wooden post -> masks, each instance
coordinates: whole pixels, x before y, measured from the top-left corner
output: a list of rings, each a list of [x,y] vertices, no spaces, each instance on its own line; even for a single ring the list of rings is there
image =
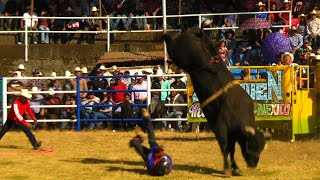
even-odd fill
[[[182,4],[181,0],[179,0],[179,7],[178,12],[180,17],[181,11],[181,2]],[[181,18],[179,17],[178,17],[178,24],[179,26],[181,22]]]

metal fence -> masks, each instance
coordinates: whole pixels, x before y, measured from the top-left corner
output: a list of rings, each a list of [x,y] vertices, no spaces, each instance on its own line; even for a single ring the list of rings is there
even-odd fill
[[[76,93],[76,105],[32,105],[31,108],[65,108],[69,107],[72,108],[76,108],[76,119],[38,119],[39,122],[77,122],[77,130],[80,131],[81,127],[81,122],[92,122],[115,121],[141,121],[142,119],[137,117],[135,118],[122,118],[114,119],[116,118],[104,119],[82,119],[80,112],[81,108],[88,107],[106,107],[110,106],[119,108],[120,104],[108,105],[101,105],[103,104],[95,105],[81,105],[80,93],[86,93],[91,92],[95,93],[100,92],[147,92],[148,96],[148,100],[146,104],[133,104],[134,107],[144,107],[149,108],[151,101],[151,92],[160,91],[164,91],[169,92],[174,91],[171,89],[151,89],[152,78],[161,76],[164,77],[180,77],[187,76],[184,74],[172,74],[170,75],[152,75],[144,76],[140,75],[130,76],[94,76],[60,77],[19,77],[19,80],[23,80],[40,79],[44,80],[53,79],[61,80],[68,79],[72,79],[76,81],[77,86],[75,91],[42,91],[34,92],[30,91],[31,94],[43,94],[58,93],[62,94],[69,93]],[[145,77],[148,84],[148,88],[144,90],[85,90],[80,90],[80,80],[84,78],[88,78],[92,79],[97,78],[133,78],[136,77]],[[8,103],[7,95],[14,94],[18,94],[21,92],[7,92],[7,85],[9,81],[18,78],[12,77],[3,77],[2,80],[2,89],[1,93],[3,113],[2,115],[3,123],[7,120],[7,113],[9,108],[12,107]],[[187,121],[187,118],[157,118],[153,121]],[[187,106],[187,104],[165,104],[165,106]],[[173,89],[176,91],[187,91],[187,89]],[[26,120],[29,122],[34,122],[31,120]]]

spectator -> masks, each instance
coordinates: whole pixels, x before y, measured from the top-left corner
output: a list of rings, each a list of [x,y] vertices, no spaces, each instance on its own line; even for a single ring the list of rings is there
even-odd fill
[[[66,91],[74,91],[78,90],[76,88],[76,83],[75,79],[73,79],[69,78],[65,80],[63,86],[63,90]],[[70,71],[66,71],[65,74],[66,77],[70,77],[71,76],[71,72]],[[76,95],[74,94],[73,94],[74,96]]]
[[[25,74],[25,66],[23,64],[19,64],[17,72],[18,71],[19,71],[21,75],[21,77],[27,77]],[[25,87],[27,87],[28,81],[27,79],[21,79],[20,81],[22,82]]]
[[[118,26],[121,19],[120,18],[114,19],[111,18],[114,17],[121,17],[120,13],[119,15],[119,10],[117,6],[117,4],[118,6],[117,1],[113,1],[112,5],[111,12],[109,15],[110,18],[111,16],[110,23],[110,30],[118,30]]]
[[[131,95],[131,100],[136,104],[147,104],[147,96],[148,98],[147,92],[132,92]],[[134,86],[133,84],[132,90],[147,90],[148,88],[148,84],[144,79],[143,77],[137,77],[136,80],[137,82]],[[141,108],[136,107],[135,110],[136,114],[138,113]]]
[[[63,119],[69,119],[73,120],[76,119],[76,108],[74,107],[65,107],[67,108],[62,108],[61,117]],[[62,102],[65,105],[76,105],[76,100],[74,94],[65,93],[63,97]],[[68,122],[61,122],[60,126],[60,130],[61,130],[65,129],[68,124]],[[72,130],[73,129],[75,128],[75,123],[73,122],[69,123],[69,124]]]
[[[142,1],[138,1],[135,13],[136,15],[136,17],[142,17],[140,18],[136,18],[136,25],[135,29],[140,30],[147,30],[148,26],[147,28],[147,19],[143,17],[147,16],[145,14],[145,3]],[[172,19],[174,18],[169,18]]]
[[[47,19],[39,19],[39,30],[42,31],[50,31],[49,26],[49,20]],[[49,44],[49,33],[41,32],[40,35],[41,33],[40,43],[43,44]],[[47,13],[44,9],[43,11],[42,9],[40,17],[41,16],[42,17],[46,17],[47,15]]]
[[[185,89],[187,88],[185,83],[181,81],[181,77],[176,77],[174,82],[170,85],[172,89]],[[184,99],[186,103],[187,97],[187,91],[179,91],[178,94],[180,94]]]
[[[100,104],[106,105],[105,107],[101,107],[97,112],[93,112],[93,116],[92,116],[94,120],[99,119],[111,119],[112,117],[112,106],[113,104],[108,94],[105,94]],[[96,124],[93,122],[91,123],[90,121],[89,125],[89,129],[93,129]],[[106,121],[103,122],[105,128],[109,127],[108,126]]]
[[[280,18],[279,13],[270,13],[269,16],[269,21],[271,21],[271,24],[275,26],[279,25],[283,25],[284,23],[284,21]],[[271,6],[271,11],[277,11],[277,7],[275,3],[272,3]],[[274,32],[279,31],[279,28],[272,28]]]
[[[55,91],[60,91],[62,90],[60,82],[56,79],[50,79],[48,84],[47,85],[47,89],[53,89]],[[62,99],[62,95],[59,93],[55,93],[55,96],[57,96],[61,99]],[[51,77],[56,77],[56,73],[54,72],[52,72],[51,75]]]
[[[265,12],[265,4],[260,1],[259,2],[257,5],[258,12]],[[267,13],[263,13],[259,14],[255,14],[255,18],[267,19],[268,15]]]
[[[166,117],[169,118],[182,118],[183,112],[183,108],[185,107],[179,106],[169,106],[168,111],[167,109]],[[171,91],[170,95],[166,98],[166,103],[169,104],[181,104],[185,102],[183,98],[180,94],[175,91]],[[175,121],[176,125],[175,126],[175,130],[180,131],[181,131],[181,125],[182,121]],[[165,120],[164,123],[164,128],[168,127],[167,126],[167,122]],[[173,89],[175,88],[170,88]],[[173,123],[172,121],[171,123]]]
[[[33,77],[35,77],[35,79],[30,79],[28,82],[28,88],[31,90],[32,87],[37,87],[40,91],[44,91],[45,89],[45,81],[42,79],[37,79],[37,77],[40,77],[40,70],[36,68],[36,69],[33,70]]]
[[[226,41],[226,46],[228,50],[227,58],[229,59],[229,65],[233,65],[234,60],[235,58],[236,46],[237,43],[235,38],[234,37],[235,33],[233,32],[235,31],[229,30],[226,32],[226,36],[225,43]]]
[[[92,79],[92,89],[95,90],[107,90],[109,87],[108,81],[104,78],[96,78]],[[100,98],[101,99],[103,99],[105,93],[106,95],[106,92],[96,92],[95,95],[96,96]],[[98,76],[103,76],[102,71],[98,70],[97,74],[95,75]]]
[[[223,38],[222,41],[221,39],[218,45],[218,53],[222,61],[227,65],[229,64],[228,54],[228,50],[226,46],[226,42]]]
[[[88,89],[87,85],[87,81],[83,78],[80,78],[79,83],[80,81],[79,87],[80,85],[80,91],[87,91]],[[82,75],[82,71],[81,71],[80,67],[76,67],[75,70],[75,74],[76,76],[80,76]],[[80,97],[81,99],[85,97],[87,93],[86,92],[82,92],[81,94],[80,92]]]
[[[5,4],[0,0],[0,16],[4,16],[4,15],[8,13],[6,12],[5,11]],[[7,30],[7,27],[5,27],[5,23],[6,25],[8,24],[3,22],[5,22],[5,19],[0,19],[0,30],[5,30],[3,29]]]
[[[32,96],[30,100],[30,105],[33,106],[40,106],[44,105],[44,97],[40,94],[38,93],[39,91],[37,87],[32,87]],[[44,109],[39,107],[32,107],[31,109],[37,119],[43,119],[44,115]],[[43,127],[43,123],[38,123],[35,128],[38,129],[42,129]]]
[[[246,0],[246,2],[245,6],[248,12],[249,11],[250,12],[255,10],[255,6],[257,1],[255,0]]]
[[[281,19],[284,23],[285,25],[289,25],[289,23],[290,17],[289,19],[290,13],[288,12],[284,12],[286,13],[279,13],[280,20]],[[288,0],[284,0],[284,7],[283,7],[279,10],[287,11],[291,11],[291,2]],[[288,28],[286,27],[282,29],[286,37],[287,35],[288,37]]]
[[[292,54],[295,56],[295,60],[297,60],[298,56],[298,51],[303,45],[303,36],[297,32],[297,30],[296,26],[292,26],[291,31],[289,31],[289,38],[291,45],[292,50]]]
[[[307,23],[306,16],[303,14],[301,14],[300,17],[299,24],[297,25],[298,29],[298,33],[302,35],[304,38],[307,34]]]
[[[18,79],[22,76],[21,75],[20,71],[16,71],[13,73],[13,77],[16,77],[17,79],[10,80],[8,84],[7,85],[7,91],[10,92],[14,92],[21,91],[21,89],[25,89],[25,87],[21,81]],[[11,104],[16,98],[17,97],[13,94],[9,94],[8,97],[8,104]]]
[[[305,40],[308,40],[313,48],[315,47],[318,41],[318,39],[320,32],[320,21],[317,17],[317,14],[315,10],[314,10],[309,13],[311,16],[311,18],[307,24],[307,37],[306,35]]]
[[[18,10],[18,4],[16,0],[8,0],[5,6],[5,11],[8,15],[9,16],[18,16],[19,11]],[[18,20],[19,19],[8,19],[9,25],[10,30],[17,30],[19,29]]]
[[[61,116],[61,109],[59,108],[46,108],[45,111],[45,118],[48,119],[59,119]],[[61,105],[61,99],[58,97],[53,95],[56,94],[53,92],[51,93],[48,94],[50,95],[46,98],[45,103],[45,105]],[[47,128],[50,130],[54,130],[55,128],[55,123],[51,122],[47,122]],[[51,89],[49,89],[49,91],[54,91]]]
[[[124,103],[123,101],[120,105],[121,109],[121,118],[124,119],[130,119],[134,118],[135,112],[134,114],[133,104],[131,100],[130,101],[130,96],[127,92],[124,96]],[[122,127],[123,127],[125,131],[132,130],[134,127],[135,122],[128,120],[124,120],[126,121],[122,121]],[[120,127],[121,129],[121,124]]]
[[[131,77],[124,77],[123,81],[127,86],[128,89],[132,89],[132,87],[130,87],[132,83],[131,82]],[[124,70],[124,76],[130,76],[130,71],[126,70],[125,72]]]
[[[304,13],[304,9],[302,0],[297,0],[297,1],[293,9],[292,14],[292,24],[290,25],[295,26],[296,26],[299,24],[299,20],[301,19],[299,19],[301,15],[302,14]]]
[[[38,19],[36,14],[31,12],[31,8],[29,5],[27,8],[27,13],[26,11],[23,15],[23,17],[27,19],[21,19],[20,24],[20,26],[21,30],[25,30],[25,26],[26,26],[28,30],[37,31],[38,23]],[[37,33],[33,33],[31,42],[34,44],[37,44],[38,39],[37,38]],[[22,44],[24,41],[24,37],[25,33],[20,33],[19,40],[18,39],[18,44]]]
[[[87,93],[87,96],[82,99],[81,102],[82,105],[96,105],[100,103],[100,98],[96,97],[93,92],[91,92]],[[94,112],[96,112],[97,108],[98,107],[94,107],[90,106],[92,107],[82,107],[81,110],[81,117],[84,119],[91,119]],[[95,125],[90,125],[91,123],[89,123],[89,126],[87,127],[92,129],[94,126]]]
[[[66,31],[66,20],[64,19],[52,19],[51,28],[51,30],[56,31]],[[66,44],[67,42],[67,34],[65,33],[54,33],[53,36],[53,42],[56,44],[58,44],[59,40],[60,40],[62,44]],[[65,15],[61,12],[59,12],[58,15],[58,17],[62,17]]]
[[[181,81],[186,84],[187,84],[187,79],[186,74],[185,74],[183,69],[179,68],[178,71],[179,74],[183,74],[186,76],[181,77]]]
[[[224,21],[224,25],[222,26],[223,28],[228,27],[228,28],[231,27],[235,27],[237,26],[238,16],[236,15],[228,15],[230,16],[225,16]],[[223,39],[225,39],[225,37],[226,33],[225,35],[226,30],[224,29],[222,29],[220,34],[220,38]],[[234,29],[231,30],[235,31]]]
[[[89,20],[88,21],[88,30],[91,31],[98,31],[100,30],[99,25],[100,20],[98,19],[91,19]],[[86,43],[91,44],[95,44],[95,37],[96,33],[90,33],[86,35]],[[93,7],[91,11],[91,17],[99,17],[98,10],[96,7]]]
[[[124,100],[124,96],[125,92],[110,92],[109,95],[112,100],[113,103],[115,104],[119,104],[123,102]],[[110,90],[121,90],[119,91],[127,90],[127,86],[122,82],[120,77],[116,77],[115,80],[116,81],[112,84],[111,85]]]

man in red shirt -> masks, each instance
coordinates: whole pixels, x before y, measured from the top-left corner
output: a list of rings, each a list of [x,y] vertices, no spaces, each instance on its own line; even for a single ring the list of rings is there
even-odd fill
[[[19,98],[16,99],[12,104],[7,120],[3,126],[0,132],[0,139],[11,129],[13,125],[15,125],[22,129],[29,139],[35,150],[39,149],[42,143],[42,141],[37,141],[31,130],[33,126],[29,123],[23,118],[23,117],[26,111],[34,121],[35,125],[37,124],[37,119],[32,111],[30,107],[30,102],[29,104],[28,98],[30,99],[33,95],[29,94],[27,89],[22,89]]]

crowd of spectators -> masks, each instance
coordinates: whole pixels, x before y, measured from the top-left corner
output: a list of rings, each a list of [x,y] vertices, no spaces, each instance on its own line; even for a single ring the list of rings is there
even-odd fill
[[[264,65],[273,65],[267,59],[263,58],[262,48],[264,40],[269,33],[279,32],[284,34],[290,41],[291,51],[283,52],[278,55],[278,63],[274,63],[277,65],[290,65],[294,63],[302,65],[314,65],[318,62],[314,59],[320,59],[317,55],[320,55],[319,46],[320,24],[318,14],[319,4],[312,2],[314,1],[297,0],[293,2],[293,6],[291,9],[291,1],[287,0],[282,1],[281,6],[274,0],[268,1],[246,1],[251,3],[255,3],[255,11],[260,12],[268,11],[269,6],[271,11],[282,10],[292,10],[291,27],[272,27],[269,29],[247,29],[242,31],[242,35],[236,39],[234,29],[222,30],[219,33],[219,41],[217,51],[221,58],[228,66],[251,65],[255,66]],[[240,20],[237,15],[229,15],[222,18],[221,24],[219,24],[220,21],[211,17],[204,18],[203,22],[203,26],[208,27],[220,26],[225,27],[232,27],[239,26],[244,19]],[[275,26],[284,25],[290,25],[289,13],[278,13],[264,14],[255,14],[254,17],[265,19]],[[284,62],[283,56],[284,57],[289,54],[294,56],[289,61]],[[231,8],[230,13],[234,11],[233,6],[228,6]],[[206,33],[209,37],[211,36],[210,31]],[[245,7],[253,7],[249,5]]]
[[[115,66],[108,70],[104,65],[99,64],[89,73],[86,67],[81,68],[76,67],[73,72],[67,71],[62,76],[68,77],[85,76],[85,78],[80,78],[79,83],[80,91],[87,91],[79,93],[80,104],[83,105],[80,109],[80,119],[89,120],[82,122],[82,127],[89,129],[110,128],[114,130],[128,130],[133,129],[138,122],[134,122],[129,118],[139,118],[139,108],[147,106],[148,95],[147,94],[148,83],[146,80],[146,74],[152,74],[163,75],[162,71],[159,66],[155,66],[152,72],[137,70],[132,71],[119,69]],[[41,70],[37,69],[32,69],[32,75],[35,79],[25,80],[21,80],[21,77],[26,77],[24,64],[20,64],[17,70],[12,75],[17,79],[10,80],[7,85],[8,92],[17,92],[23,89],[28,89],[32,94],[30,101],[31,105],[76,105],[77,99],[77,93],[62,93],[57,91],[77,91],[77,82],[75,78],[66,79],[62,80],[53,78],[58,75],[54,72],[51,73],[52,80],[36,79],[42,76]],[[186,102],[186,92],[179,92],[173,91],[169,92],[163,91],[152,92],[152,103],[155,107],[151,111],[154,117],[167,117],[180,118],[186,114],[186,107],[182,107],[176,106],[167,108],[163,104],[177,104]],[[53,108],[48,108],[34,107],[32,109],[38,119],[69,119],[73,120],[77,118],[76,107]],[[186,77],[164,78],[162,76],[152,79],[152,89],[186,89]],[[64,122],[58,123],[48,122],[38,124],[36,128],[40,129],[45,127],[49,129],[75,129],[75,122]],[[168,128],[174,130],[181,131],[181,121],[168,123],[162,122],[154,126],[163,129]],[[8,105],[17,97],[13,94],[8,94]],[[100,76],[96,78],[90,78],[90,76]],[[173,74],[172,69],[167,73]],[[119,90],[108,92],[105,90]],[[126,90],[133,90],[130,92],[123,92]],[[183,74],[182,70],[176,73]],[[41,91],[49,91],[45,93],[41,93]],[[162,110],[163,114],[158,113]],[[97,105],[106,105],[104,106],[95,106]]]

